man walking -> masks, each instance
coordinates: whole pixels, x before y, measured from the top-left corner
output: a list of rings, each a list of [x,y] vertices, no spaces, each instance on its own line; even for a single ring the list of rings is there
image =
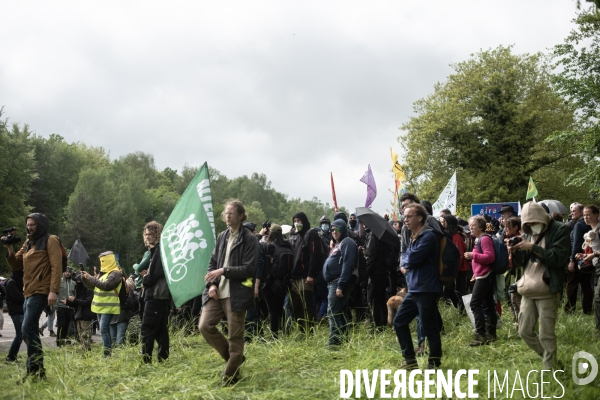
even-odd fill
[[[219,234],[209,263],[208,272],[205,277],[206,285],[203,295],[203,308],[199,323],[199,329],[208,344],[212,346],[227,363],[222,378],[224,387],[235,384],[240,378],[239,368],[245,360],[243,353],[244,347],[244,322],[245,312],[254,307],[254,279],[258,256],[257,238],[247,229],[242,229],[242,224],[247,218],[246,210],[241,202],[237,200],[231,200],[225,206],[223,216],[228,228]],[[227,317],[229,340],[217,329],[217,324],[224,318]]]
[[[24,313],[22,328],[23,338],[27,345],[27,369],[26,374],[22,381],[31,376],[36,380],[45,379],[45,371],[43,361],[43,354],[38,325],[41,314],[46,306],[52,307],[56,304],[61,282],[62,266],[62,251],[59,238],[48,233],[49,225],[49,220],[44,214],[34,213],[26,217],[27,239],[19,251],[15,253],[12,245],[5,245],[8,251],[7,260],[12,270],[23,270],[24,295],[25,299],[23,307]]]

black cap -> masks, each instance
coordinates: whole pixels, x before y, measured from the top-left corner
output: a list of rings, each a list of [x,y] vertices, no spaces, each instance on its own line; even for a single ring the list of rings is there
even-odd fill
[[[500,212],[500,213],[509,212],[515,213],[513,206],[509,205],[502,205]]]

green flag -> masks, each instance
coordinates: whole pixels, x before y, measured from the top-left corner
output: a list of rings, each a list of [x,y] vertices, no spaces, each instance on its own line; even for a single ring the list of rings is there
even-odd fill
[[[204,163],[179,200],[166,223],[160,239],[162,262],[166,279],[176,307],[179,307],[187,301],[201,294],[205,287],[204,277],[207,272],[211,254],[215,246],[215,228],[208,168],[207,163]]]
[[[538,192],[536,187],[530,175],[529,185],[528,183],[528,188],[526,196],[526,200],[538,196]]]

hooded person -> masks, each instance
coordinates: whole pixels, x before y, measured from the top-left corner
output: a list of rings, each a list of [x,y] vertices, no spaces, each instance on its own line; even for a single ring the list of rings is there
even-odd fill
[[[356,212],[352,212],[350,215],[350,217],[347,223],[348,230],[355,231],[353,232],[358,232],[359,228],[359,223]]]
[[[25,305],[23,321],[23,338],[27,345],[27,371],[23,380],[30,376],[36,379],[45,379],[45,371],[43,363],[43,354],[38,323],[42,312],[46,306],[51,307],[55,306],[60,288],[62,269],[62,247],[57,236],[48,234],[49,220],[44,214],[34,213],[27,216],[26,225],[28,233],[26,241],[19,251],[15,253],[12,244],[4,245],[7,249],[7,260],[12,271],[23,270],[23,288],[25,300]]]
[[[341,218],[332,222],[331,229],[335,244],[323,267],[323,275],[325,280],[328,284],[328,305],[327,314],[330,326],[329,347],[333,348],[340,345],[347,331],[347,322],[344,310],[356,284],[358,257],[358,248],[356,244],[352,239],[348,237],[348,230],[346,224]]]
[[[309,220],[304,212],[299,212],[293,215],[294,227],[298,236],[293,245],[294,249],[294,260],[291,274],[292,282],[290,293],[291,306],[293,319],[297,322],[304,331],[310,327],[315,320],[315,311],[313,299],[314,285],[314,279],[322,269],[323,263],[323,259],[320,253],[321,243],[317,231],[311,229]]]
[[[113,315],[120,315],[120,310],[119,293],[122,283],[122,274],[117,263],[115,255],[112,251],[107,251],[99,255],[100,265],[101,263],[100,272],[97,278],[90,275],[85,271],[81,273],[82,283],[89,289],[94,291],[91,311],[97,314],[99,322],[104,351],[104,358],[111,356],[112,341],[109,326]]]
[[[517,283],[517,291],[522,297],[518,319],[519,323],[518,331],[525,343],[541,357],[544,369],[551,370],[556,367],[557,345],[555,329],[558,313],[559,297],[564,285],[564,267],[569,260],[570,245],[569,230],[565,225],[552,219],[538,203],[529,202],[523,206],[521,217],[522,219],[523,241],[508,249],[516,253],[514,263],[520,261],[524,267],[523,276]],[[534,329],[539,320],[539,333]]]
[[[91,348],[91,337],[90,332],[91,322],[94,317],[94,315],[91,310],[91,305],[93,300],[94,292],[91,290],[85,287],[81,279],[81,273],[76,273],[75,278],[76,285],[75,288],[76,294],[74,298],[66,300],[66,305],[75,308],[74,320],[76,324],[78,339],[84,351],[89,351]]]

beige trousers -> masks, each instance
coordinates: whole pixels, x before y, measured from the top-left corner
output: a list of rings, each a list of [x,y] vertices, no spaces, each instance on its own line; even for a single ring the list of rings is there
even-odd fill
[[[527,345],[539,355],[542,359],[544,369],[551,370],[555,367],[557,352],[557,344],[555,330],[558,315],[559,297],[558,293],[554,293],[551,298],[537,299],[533,299],[523,296],[521,300],[520,309],[518,319],[519,327],[518,325],[519,334]],[[535,331],[535,326],[539,319],[539,333]]]

